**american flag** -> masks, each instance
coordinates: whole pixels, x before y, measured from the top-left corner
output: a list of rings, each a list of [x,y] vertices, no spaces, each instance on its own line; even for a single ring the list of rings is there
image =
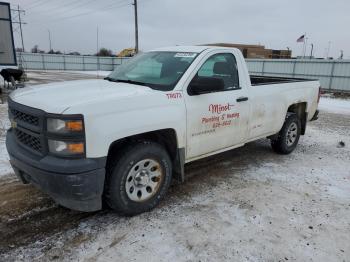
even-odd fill
[[[304,43],[305,41],[305,35],[303,35],[297,39],[297,42],[301,42]]]

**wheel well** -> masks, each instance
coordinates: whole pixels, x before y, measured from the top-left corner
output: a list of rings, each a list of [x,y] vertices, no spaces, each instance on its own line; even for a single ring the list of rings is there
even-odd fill
[[[287,111],[287,112],[291,112],[296,114],[300,120],[301,122],[301,135],[304,135],[306,130],[307,116],[306,107],[307,109],[307,103],[305,102],[300,102],[302,103],[298,103],[290,105]]]
[[[113,142],[110,146],[108,153],[106,166],[108,167],[111,163],[120,150],[122,148],[138,141],[152,141],[161,144],[167,151],[173,163],[174,174],[174,178],[182,180],[181,175],[180,159],[179,152],[183,150],[178,150],[178,143],[175,129],[163,129],[161,130],[153,131],[135,135],[123,138]]]

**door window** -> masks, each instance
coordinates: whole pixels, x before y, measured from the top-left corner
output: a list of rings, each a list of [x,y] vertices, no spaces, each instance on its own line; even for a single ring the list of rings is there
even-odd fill
[[[227,53],[220,54],[216,54],[207,59],[207,60],[201,67],[194,78],[199,78],[203,77],[208,78],[208,77],[213,78],[218,78],[223,80],[224,84],[224,90],[231,90],[240,89],[239,84],[239,79],[236,59],[233,54]]]

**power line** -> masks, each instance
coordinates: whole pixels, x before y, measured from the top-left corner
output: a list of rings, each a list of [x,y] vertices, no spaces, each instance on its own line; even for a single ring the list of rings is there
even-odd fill
[[[39,6],[43,4],[47,4],[50,0],[38,0],[31,3],[31,5],[26,9],[29,10]]]
[[[62,2],[59,3],[53,7],[52,5],[48,6],[44,6],[44,8],[41,6],[32,11],[33,13],[50,14],[50,12],[54,16],[64,13],[66,14],[69,13],[74,10],[80,9],[84,9],[84,7],[92,7],[87,5],[93,2],[95,3],[98,1],[94,0],[83,1],[79,0],[72,1],[66,4],[62,4]],[[113,0],[109,0],[113,2],[108,2],[108,4],[118,4]],[[102,3],[100,2],[101,3],[96,3],[98,4]]]
[[[104,6],[103,9],[89,11],[81,13],[78,13],[78,14],[65,17],[63,17],[49,21],[48,23],[56,22],[65,20],[72,19],[82,16],[83,16],[94,13],[99,12],[103,12],[110,11],[110,9],[115,8],[120,8],[129,5],[129,3],[123,4],[122,4],[121,3],[125,1],[125,0],[123,1],[119,1],[121,2],[114,3],[110,5]],[[32,21],[32,23],[41,23],[41,21],[37,21]],[[117,5],[120,4],[121,4],[121,5]]]
[[[79,2],[74,2],[70,3],[73,4],[73,5],[64,6],[60,8],[55,8],[55,9],[51,11],[52,10],[45,11],[45,14],[51,13],[53,16],[59,16],[64,14],[66,15],[70,13],[72,13],[69,15],[73,15],[75,10],[80,9],[81,9],[82,6],[89,4],[93,2],[96,2],[96,0],[90,0],[84,3],[80,2],[81,1],[79,0]],[[75,6],[73,3],[78,4],[76,5]],[[74,11],[73,12],[73,13],[70,12]],[[112,3],[115,4],[117,3]],[[68,6],[68,10],[67,8]]]
[[[66,4],[62,5],[62,2],[57,5],[51,6],[47,6],[47,8],[43,7],[46,9],[41,8],[44,6],[37,7],[36,10],[33,10],[32,13],[42,13],[44,12],[45,14],[50,13],[55,13],[68,12],[84,5],[86,5],[92,2],[94,2],[93,1],[83,2],[80,1],[82,0],[74,0],[76,1],[72,1],[68,4]],[[97,1],[95,0],[94,0],[95,3]]]

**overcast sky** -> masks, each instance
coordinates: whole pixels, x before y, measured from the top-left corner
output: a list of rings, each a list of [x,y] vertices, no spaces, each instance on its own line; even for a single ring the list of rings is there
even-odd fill
[[[306,32],[308,39],[308,55],[313,42],[315,56],[324,57],[331,40],[330,55],[338,58],[342,49],[346,58],[350,58],[350,14],[350,0],[342,0],[225,0],[138,0],[139,6],[139,28],[140,50],[146,50],[158,47],[173,45],[188,45],[223,42],[228,43],[261,44],[268,48],[279,49],[292,48],[294,56],[302,54],[302,44],[296,42],[297,38]],[[116,52],[128,47],[134,47],[134,15],[131,0],[10,0],[13,9],[19,4],[26,12],[23,18],[27,23],[24,27],[24,43],[27,50],[38,44],[39,49],[49,50],[48,29],[51,33],[53,49],[65,52],[77,51],[86,54],[95,53],[97,44],[96,37],[97,26],[99,30],[99,46],[108,48]],[[15,32],[15,46],[20,47],[19,33]],[[16,13],[12,13],[16,21]]]

